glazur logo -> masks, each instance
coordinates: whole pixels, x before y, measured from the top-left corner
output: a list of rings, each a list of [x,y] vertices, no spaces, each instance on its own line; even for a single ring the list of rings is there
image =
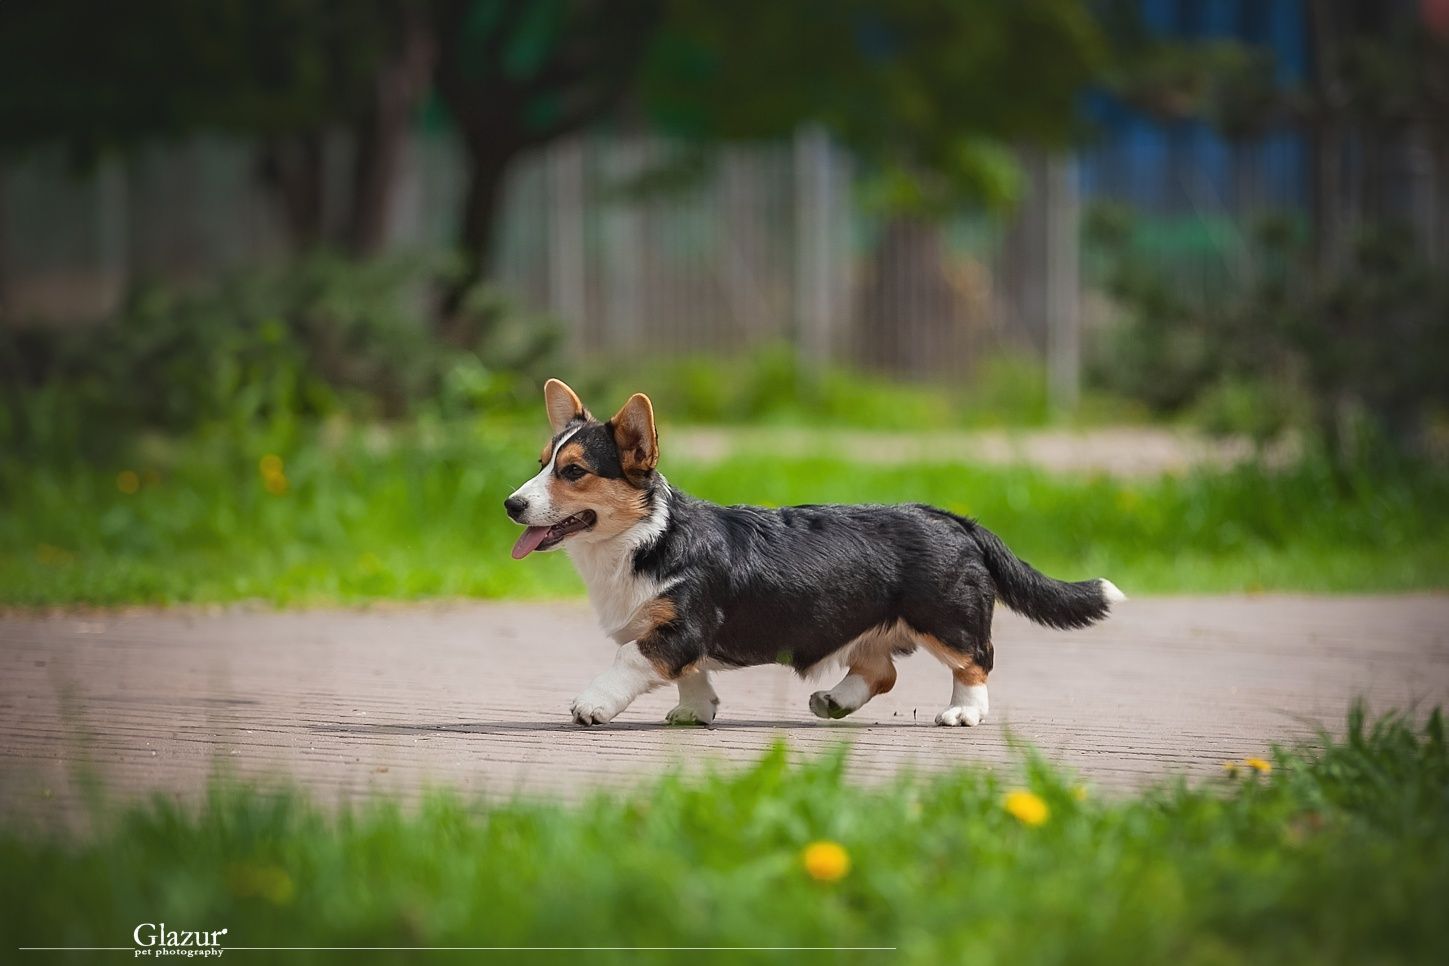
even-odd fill
[[[172,929],[163,923],[138,923],[133,932],[134,956],[199,958],[223,956],[224,951],[221,942],[228,930],[197,931]]]

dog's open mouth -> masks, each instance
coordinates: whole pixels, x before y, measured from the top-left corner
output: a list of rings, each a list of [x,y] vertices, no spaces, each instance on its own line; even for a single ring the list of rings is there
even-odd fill
[[[534,526],[527,527],[513,548],[512,555],[514,559],[522,559],[535,550],[544,550],[552,548],[573,534],[585,531],[593,527],[596,522],[596,513],[591,510],[584,510],[548,527]]]

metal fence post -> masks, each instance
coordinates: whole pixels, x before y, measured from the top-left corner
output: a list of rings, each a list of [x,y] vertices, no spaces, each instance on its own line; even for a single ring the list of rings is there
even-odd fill
[[[571,336],[565,349],[571,353],[580,350],[587,310],[586,269],[584,235],[584,173],[582,140],[575,137],[557,143],[550,149],[548,159],[548,292],[549,310],[560,317]]]
[[[643,142],[638,136],[626,136],[613,143],[604,153],[603,160],[609,182],[606,187],[609,196],[603,201],[602,228],[604,243],[602,264],[604,300],[604,338],[610,353],[629,352],[641,348],[644,326],[641,284],[642,277],[641,252],[644,238],[642,204],[629,188],[632,180],[639,174],[643,160]]]
[[[834,321],[833,246],[832,232],[835,196],[832,174],[832,148],[825,131],[816,124],[798,130],[794,140],[795,219],[794,314],[793,336],[797,352],[806,365],[817,369],[829,362],[832,349],[831,327]]]
[[[1050,408],[1059,412],[1072,412],[1079,402],[1081,361],[1080,258],[1080,202],[1075,158],[1055,154],[1047,160],[1045,181],[1046,289],[1045,296],[1047,349],[1048,392]]]

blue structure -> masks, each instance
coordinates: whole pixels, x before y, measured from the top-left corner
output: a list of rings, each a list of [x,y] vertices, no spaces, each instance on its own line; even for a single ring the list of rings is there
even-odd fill
[[[1161,122],[1106,94],[1090,97],[1086,112],[1099,137],[1084,153],[1080,169],[1084,198],[1117,200],[1142,210],[1168,214],[1253,207],[1301,209],[1307,205],[1307,152],[1301,137],[1288,130],[1272,131],[1254,144],[1228,144],[1202,121]],[[1235,39],[1272,50],[1280,84],[1301,83],[1309,68],[1305,0],[1139,0],[1143,24],[1157,35],[1188,39]]]

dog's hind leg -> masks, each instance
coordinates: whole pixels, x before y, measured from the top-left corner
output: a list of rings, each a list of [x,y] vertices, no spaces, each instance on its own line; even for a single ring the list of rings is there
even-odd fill
[[[676,681],[680,703],[666,714],[665,722],[675,725],[709,725],[713,720],[718,709],[719,699],[713,688],[707,671],[701,668],[694,668],[681,674]]]
[[[976,726],[984,720],[989,710],[988,693],[986,684],[993,657],[990,643],[977,644],[961,635],[955,635],[949,640],[925,632],[918,634],[921,643],[952,670],[953,686],[950,704],[935,717],[935,724],[946,726]]]
[[[817,717],[835,719],[845,717],[862,707],[874,696],[891,690],[897,680],[893,660],[893,650],[898,644],[894,635],[887,633],[876,633],[857,641],[848,652],[849,671],[841,681],[828,691],[817,691],[810,696],[809,707]]]
[[[936,716],[935,724],[947,726],[974,726],[984,721],[989,710],[988,691],[986,684],[987,672],[974,668],[953,669],[953,687],[950,705]]]
[[[894,686],[896,674],[893,664],[888,661],[883,668],[852,666],[848,674],[830,690],[813,692],[809,701],[810,710],[818,717],[836,719],[845,717],[862,707],[875,695],[889,691]]]

